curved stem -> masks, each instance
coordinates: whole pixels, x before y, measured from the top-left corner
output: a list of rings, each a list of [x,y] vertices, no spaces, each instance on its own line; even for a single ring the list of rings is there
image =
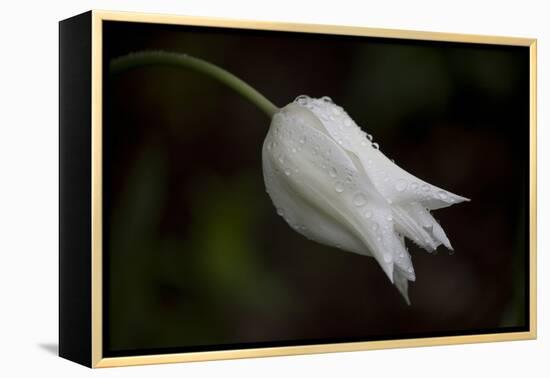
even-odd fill
[[[186,54],[160,51],[144,51],[126,55],[113,59],[110,64],[109,71],[111,75],[119,74],[125,71],[141,67],[155,65],[163,65],[188,68],[202,73],[215,79],[231,88],[258,107],[271,118],[275,112],[279,110],[276,106],[259,92],[248,84],[231,73],[213,64],[198,58],[193,57]]]

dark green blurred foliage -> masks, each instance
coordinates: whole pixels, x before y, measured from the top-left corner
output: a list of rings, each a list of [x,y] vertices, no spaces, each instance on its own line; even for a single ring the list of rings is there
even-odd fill
[[[409,291],[413,306],[407,306],[373,259],[319,245],[297,234],[277,216],[264,187],[261,166],[261,147],[270,122],[260,111],[211,79],[181,69],[154,67],[131,71],[113,79],[105,77],[104,147],[105,323],[105,350],[107,355],[193,349],[214,349],[226,345],[271,342],[338,341],[508,330],[526,326],[526,295],[528,139],[528,50],[522,48],[247,31],[206,29],[125,23],[106,23],[104,61],[129,52],[148,49],[184,52],[216,63],[250,83],[281,107],[302,93],[317,97],[329,95],[380,143],[383,152],[413,174],[443,188],[471,198],[473,202],[435,211],[457,253],[430,255],[410,244],[417,276]]]

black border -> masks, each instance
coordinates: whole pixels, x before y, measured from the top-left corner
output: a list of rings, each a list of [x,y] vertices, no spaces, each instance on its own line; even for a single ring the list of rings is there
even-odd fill
[[[92,12],[85,13],[59,22],[59,355],[65,358],[91,368],[91,319],[92,315],[91,296],[91,167],[91,98],[92,80],[91,76],[92,54],[92,32],[91,28]]]

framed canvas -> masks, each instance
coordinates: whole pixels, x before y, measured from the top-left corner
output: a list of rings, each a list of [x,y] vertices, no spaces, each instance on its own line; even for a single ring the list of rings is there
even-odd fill
[[[536,338],[536,40],[530,39],[307,24],[293,24],[161,15],[91,11],[60,22],[60,184],[59,355],[88,367],[99,367],[527,339]]]

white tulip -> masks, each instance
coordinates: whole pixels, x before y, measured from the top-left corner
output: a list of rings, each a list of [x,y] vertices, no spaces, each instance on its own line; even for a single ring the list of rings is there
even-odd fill
[[[279,214],[295,230],[313,241],[374,258],[408,303],[408,281],[415,281],[415,272],[404,240],[405,236],[424,249],[432,251],[442,244],[452,250],[450,242],[442,228],[429,211],[469,200],[425,182],[402,169],[385,156],[372,141],[372,137],[361,130],[342,108],[333,103],[328,97],[316,99],[300,95],[296,100],[275,113],[262,150],[263,169],[266,188]]]
[[[204,74],[231,88],[260,109],[272,120],[262,151],[263,169],[266,187],[278,212],[291,227],[308,238],[317,242],[375,258],[391,281],[395,284],[408,303],[408,281],[415,281],[415,275],[410,256],[405,245],[404,236],[429,251],[433,251],[441,244],[452,250],[451,245],[442,228],[431,215],[430,211],[468,200],[420,180],[397,166],[384,155],[372,141],[372,137],[361,130],[342,108],[336,105],[327,96],[317,100],[301,95],[292,103],[280,109],[259,92],[231,73],[207,61],[184,54],[160,51],[143,51],[116,58],[110,64],[110,75],[149,65],[165,65],[191,69]]]

